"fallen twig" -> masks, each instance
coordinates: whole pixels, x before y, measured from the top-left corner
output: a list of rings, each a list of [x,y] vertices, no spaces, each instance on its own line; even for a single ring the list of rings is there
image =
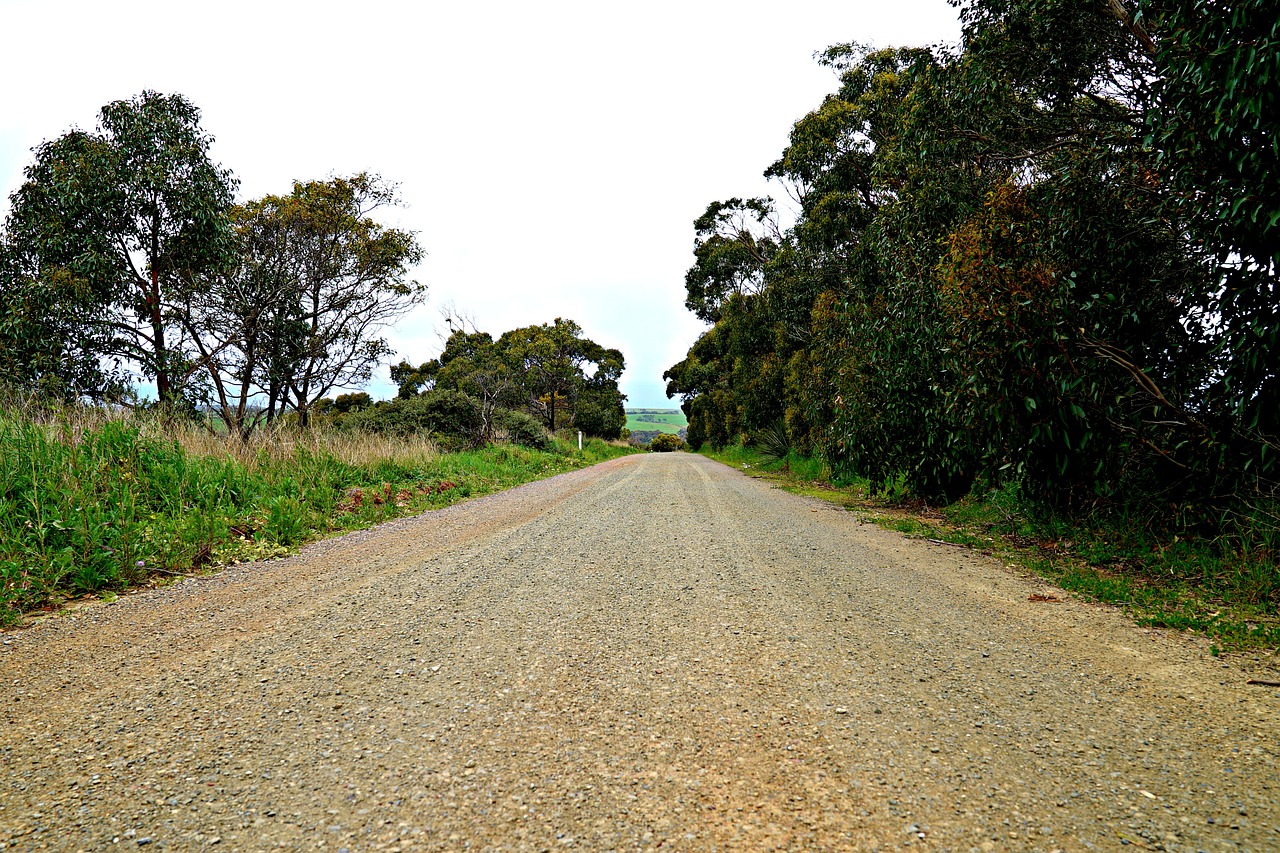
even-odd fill
[[[925,541],[935,544],[944,545],[955,547],[965,548],[969,547],[968,544],[951,542],[934,538],[925,537]]]
[[[1280,681],[1276,681],[1256,679],[1249,679],[1246,683],[1250,685],[1254,685],[1272,687],[1280,687]]]

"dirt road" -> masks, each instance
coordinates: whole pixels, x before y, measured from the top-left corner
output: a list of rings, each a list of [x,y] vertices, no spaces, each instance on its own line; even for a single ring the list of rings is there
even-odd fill
[[[173,849],[498,850],[999,849],[1280,849],[1279,696],[1208,656],[1203,643],[1144,632],[1107,607],[1027,600],[1046,589],[977,554],[904,539],[829,505],[786,494],[699,456],[663,454],[627,458],[308,548],[296,558],[234,569],[82,610],[2,637],[0,840],[13,849],[95,850],[120,845]]]

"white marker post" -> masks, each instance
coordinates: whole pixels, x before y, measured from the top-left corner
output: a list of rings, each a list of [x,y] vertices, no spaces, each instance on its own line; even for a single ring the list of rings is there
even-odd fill
[[[582,450],[583,442],[583,435],[580,429],[578,432],[578,448],[580,452]]]

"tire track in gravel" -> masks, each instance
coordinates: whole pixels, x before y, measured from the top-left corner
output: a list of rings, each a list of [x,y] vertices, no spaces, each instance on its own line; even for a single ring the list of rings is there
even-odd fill
[[[865,849],[1110,849],[1124,842],[1169,850],[1272,849],[1280,842],[1275,763],[1280,703],[1204,653],[1202,643],[1141,632],[1113,610],[1072,602],[1037,606],[1026,597],[1043,588],[978,555],[907,540],[829,505],[780,492],[700,456],[634,456],[307,548],[295,558],[225,572],[72,614],[6,637],[0,653],[5,724],[0,731],[0,840],[13,849],[100,849],[122,843],[197,850],[217,841],[230,849]]]

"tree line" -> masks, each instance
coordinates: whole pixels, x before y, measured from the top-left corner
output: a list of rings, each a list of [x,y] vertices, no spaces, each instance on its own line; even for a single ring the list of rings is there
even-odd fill
[[[367,393],[336,393],[368,383],[375,368],[393,354],[382,332],[426,298],[426,288],[408,276],[424,254],[415,234],[378,223],[375,213],[400,202],[394,186],[371,173],[294,183],[291,192],[237,203],[235,175],[209,158],[213,137],[200,126],[200,111],[183,96],[151,92],[103,106],[93,132],[76,129],[37,147],[0,232],[0,376],[42,397],[139,405],[138,380],[155,383],[156,405],[169,414],[210,412],[241,439],[285,416],[305,429],[316,414],[377,430],[433,430],[472,445],[489,440],[500,430],[542,445],[547,432],[572,425],[590,434],[615,439],[626,424],[618,382],[624,367],[623,355],[585,338],[580,325],[565,319],[509,331],[496,340],[459,319],[439,357],[416,367],[404,362],[391,369],[399,400],[375,405]]]
[[[692,445],[777,440],[881,486],[900,483],[926,499],[955,499],[977,484],[1016,481],[1035,502],[1070,511],[1144,509],[1188,524],[1222,518],[1222,510],[1276,494],[1280,447],[1280,18],[1264,0],[1221,3],[1193,0],[970,0],[958,3],[963,35],[961,45],[878,49],[844,43],[819,55],[840,86],[792,127],[789,144],[765,174],[782,184],[794,207],[794,222],[772,197],[714,202],[696,222],[695,261],[686,277],[687,307],[711,326],[667,374],[668,394],[682,398]]]
[[[138,404],[137,381],[154,382],[158,406],[171,413],[206,408],[242,437],[288,413],[305,427],[316,404],[336,389],[363,384],[391,350],[380,332],[425,298],[426,289],[407,274],[424,255],[415,234],[380,224],[373,214],[399,201],[394,186],[368,173],[293,184],[292,192],[236,203],[236,177],[208,156],[213,137],[200,126],[199,110],[182,96],[148,92],[103,106],[94,131],[73,130],[36,148],[22,185],[13,193],[0,237],[0,373],[20,387],[47,397]]]
[[[486,423],[498,409],[523,410],[542,421],[550,432],[569,425],[590,435],[615,439],[626,425],[625,398],[617,385],[626,364],[622,353],[585,338],[581,326],[571,320],[556,318],[553,323],[518,328],[504,333],[497,339],[462,322],[453,328],[441,356],[415,367],[403,361],[391,369],[392,380],[398,383],[400,399],[428,389],[466,393],[481,403]]]

